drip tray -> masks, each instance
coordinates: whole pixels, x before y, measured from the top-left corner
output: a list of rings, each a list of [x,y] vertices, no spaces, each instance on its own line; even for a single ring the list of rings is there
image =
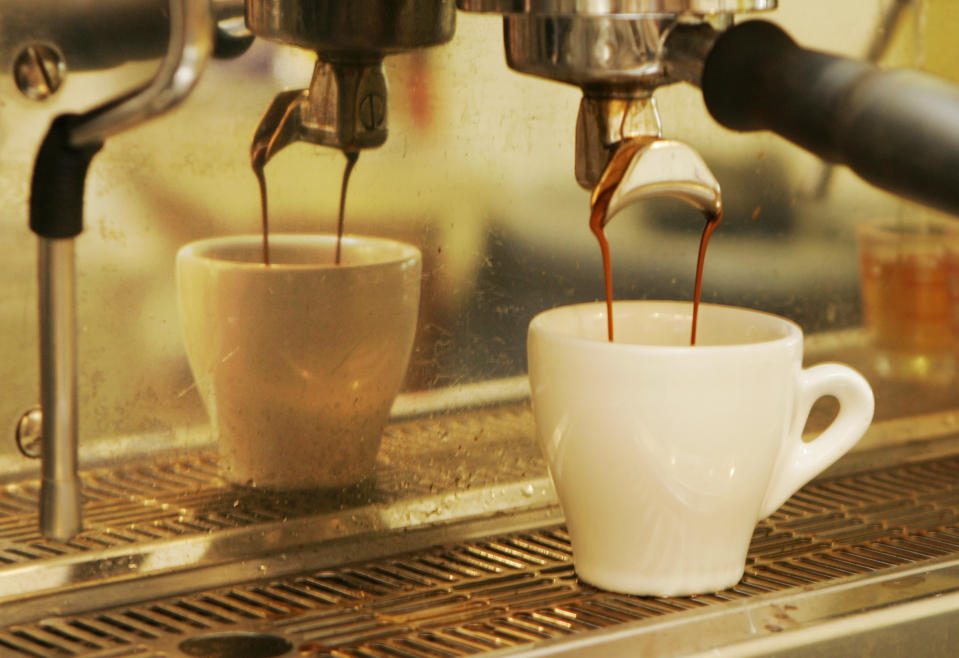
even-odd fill
[[[195,656],[386,656],[418,658],[467,655],[484,652],[586,655],[716,655],[786,655],[815,645],[816,655],[889,654],[904,642],[930,656],[959,612],[959,456],[950,456],[834,477],[811,483],[755,529],[744,579],[732,589],[688,598],[637,597],[598,590],[575,578],[569,541],[530,434],[531,421],[527,405],[514,405],[435,420],[410,421],[390,428],[377,481],[338,497],[282,496],[232,488],[220,480],[209,453],[85,473],[85,505],[91,528],[68,544],[40,540],[35,531],[35,483],[8,484],[0,497],[0,656],[191,657]],[[479,444],[469,473],[449,468],[448,456]],[[403,463],[427,464],[432,454],[445,477],[404,470]]]

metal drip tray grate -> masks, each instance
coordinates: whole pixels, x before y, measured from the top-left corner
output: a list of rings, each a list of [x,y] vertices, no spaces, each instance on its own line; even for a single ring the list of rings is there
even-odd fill
[[[811,588],[894,572],[903,565],[934,565],[959,554],[959,458],[948,458],[819,481],[806,487],[755,530],[745,577],[738,586],[721,592],[681,598],[636,597],[601,591],[578,581],[572,567],[569,539],[562,527],[504,534],[331,569],[314,570],[82,615],[56,617],[0,630],[0,654],[15,656],[67,655],[109,657],[179,656],[178,644],[197,635],[238,631],[281,637],[293,646],[290,655],[413,657],[459,656],[524,645],[630,623],[655,624],[697,611],[731,609],[752,599],[807,591]],[[790,606],[786,604],[764,630],[772,634],[788,623]]]
[[[178,457],[156,458],[144,463],[90,470],[81,474],[85,531],[68,543],[43,539],[38,530],[39,481],[34,480],[0,486],[0,599],[3,595],[3,565],[47,560],[52,557],[93,552],[120,547],[134,549],[141,544],[338,513],[344,510],[387,506],[450,492],[456,493],[545,475],[545,465],[532,438],[532,419],[527,404],[516,404],[476,412],[449,414],[439,418],[395,423],[386,430],[374,479],[345,491],[273,492],[229,485],[219,477],[214,452],[203,452]]]

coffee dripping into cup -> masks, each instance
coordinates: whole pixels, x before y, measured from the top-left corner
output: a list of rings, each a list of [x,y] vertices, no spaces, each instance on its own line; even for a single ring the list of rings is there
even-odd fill
[[[347,3],[333,0],[305,4],[294,0],[249,0],[246,17],[250,30],[259,37],[312,50],[318,54],[309,89],[281,91],[272,101],[255,130],[250,149],[251,165],[259,185],[262,218],[261,263],[250,260],[249,236],[224,245],[198,242],[179,252],[178,269],[180,310],[191,365],[216,431],[225,477],[233,482],[280,489],[341,487],[355,484],[371,476],[383,428],[409,362],[419,300],[420,252],[414,245],[354,235],[344,241],[345,204],[349,178],[361,150],[382,146],[387,136],[387,85],[382,61],[386,55],[445,42],[452,37],[455,12],[452,0],[377,0]],[[272,259],[265,165],[281,150],[296,140],[336,148],[346,156],[335,235],[277,235],[277,260]],[[244,309],[208,326],[196,319],[208,308],[229,307],[233,298],[243,299]],[[251,314],[252,331],[225,331],[227,319]],[[250,357],[231,376],[221,374],[235,351]],[[219,286],[225,269],[233,269],[232,278],[244,281],[242,289]],[[256,286],[266,286],[260,307],[253,299]],[[229,337],[210,345],[202,339],[209,334]],[[194,288],[204,289],[209,297],[197,301]],[[269,321],[277,323],[275,332],[263,331]],[[261,396],[266,381],[277,385]],[[277,351],[287,355],[275,361]]]

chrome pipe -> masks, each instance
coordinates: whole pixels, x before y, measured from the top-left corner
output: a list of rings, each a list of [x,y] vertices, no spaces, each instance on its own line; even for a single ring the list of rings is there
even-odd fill
[[[66,541],[80,532],[82,524],[77,452],[78,405],[77,400],[77,336],[74,238],[40,238],[38,244],[38,276],[39,290],[41,403],[43,411],[42,455],[40,505],[40,526],[44,537]]]
[[[214,27],[210,3],[206,0],[170,0],[170,33],[169,48],[155,76],[148,84],[116,102],[108,104],[75,127],[71,132],[70,144],[78,148],[102,141],[169,110],[183,100],[194,87],[212,52]]]

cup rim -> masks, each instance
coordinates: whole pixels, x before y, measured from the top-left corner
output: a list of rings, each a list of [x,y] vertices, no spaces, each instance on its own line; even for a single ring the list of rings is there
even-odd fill
[[[861,240],[865,239],[882,240],[892,238],[906,242],[922,242],[935,243],[944,239],[952,241],[959,236],[959,227],[952,221],[940,218],[915,219],[891,217],[876,217],[859,223],[856,227],[857,237]]]
[[[775,349],[802,343],[803,337],[802,329],[796,322],[776,314],[746,307],[702,302],[700,305],[700,313],[705,309],[722,309],[744,315],[759,316],[775,321],[785,329],[784,335],[770,339],[723,345],[658,345],[634,343],[619,343],[580,337],[547,327],[545,323],[549,316],[571,308],[584,307],[595,307],[600,309],[605,317],[606,301],[595,301],[563,305],[539,312],[529,323],[529,334],[536,332],[553,340],[567,342],[587,349],[653,352],[678,352],[702,354],[706,352],[729,352],[751,350],[759,348]],[[671,300],[614,300],[613,307],[658,305],[668,308],[691,309],[693,303],[689,301]]]
[[[233,260],[208,254],[210,250],[217,247],[242,247],[259,246],[262,242],[262,233],[247,233],[218,236],[199,239],[183,245],[178,251],[177,260],[191,259],[198,261],[204,261],[220,267],[239,269],[268,269],[272,271],[309,270],[321,269],[342,270],[392,265],[407,262],[415,262],[421,260],[421,250],[413,244],[390,238],[357,234],[343,234],[342,245],[377,245],[398,248],[398,253],[391,257],[364,263],[342,263],[338,265],[331,262],[301,263],[270,263],[269,267],[259,260]],[[271,245],[298,242],[303,242],[326,245],[335,244],[338,235],[331,233],[271,233],[269,237]]]

